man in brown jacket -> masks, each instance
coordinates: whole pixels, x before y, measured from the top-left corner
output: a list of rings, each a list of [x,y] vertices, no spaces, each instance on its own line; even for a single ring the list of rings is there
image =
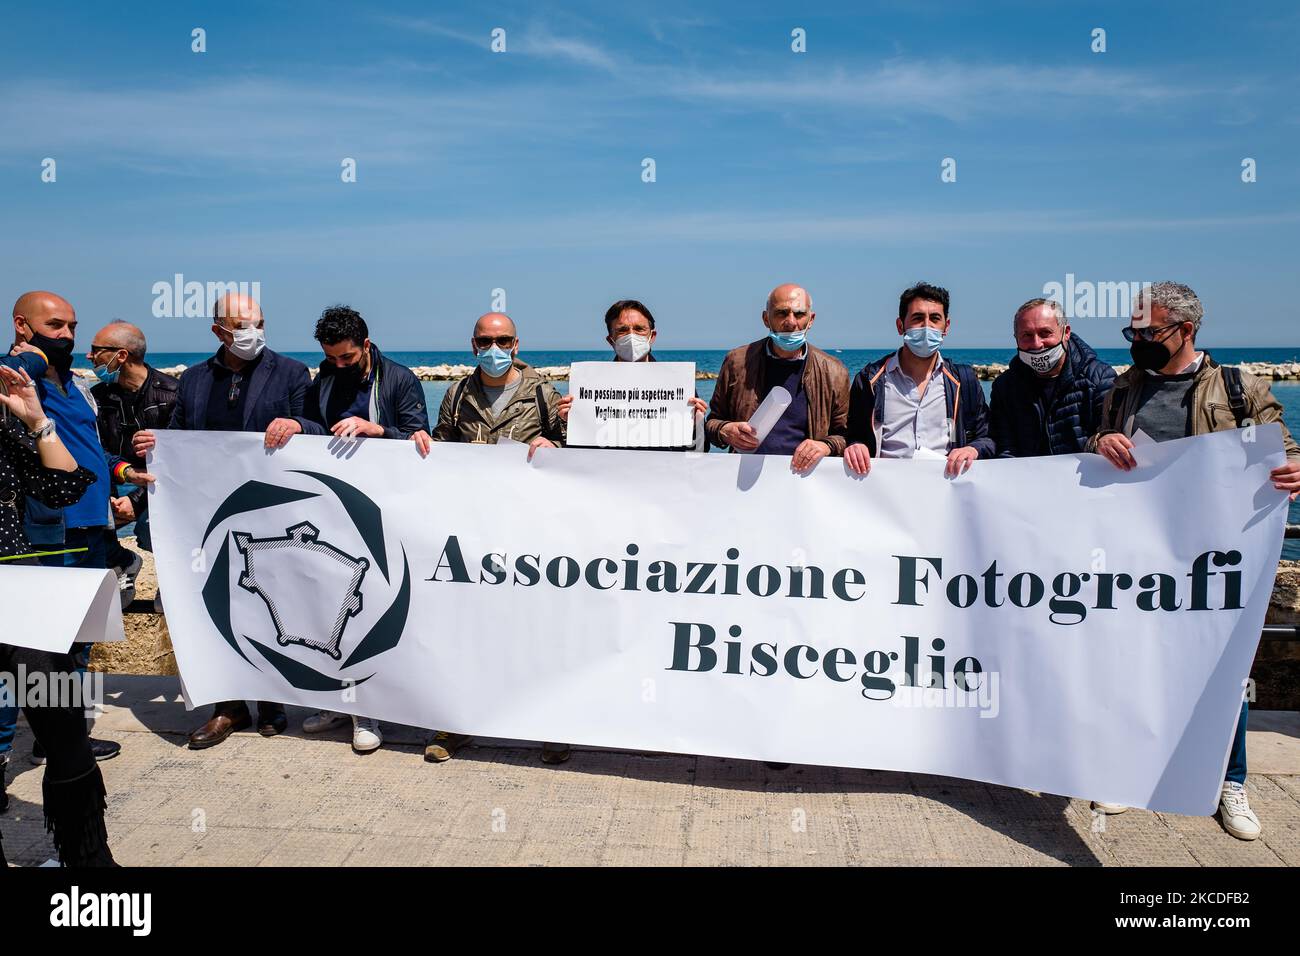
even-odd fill
[[[800,286],[785,283],[771,291],[761,318],[769,333],[762,339],[730,351],[722,363],[705,426],[707,441],[733,451],[792,456],[792,470],[808,472],[826,455],[843,456],[847,434],[849,375],[843,363],[805,341],[815,319],[809,294]],[[784,386],[794,399],[760,445],[749,420],[761,403],[776,386]]]
[[[1192,289],[1181,283],[1159,282],[1142,291],[1134,302],[1131,324],[1123,330],[1135,364],[1117,379],[1103,406],[1100,431],[1088,442],[1087,451],[1099,453],[1125,472],[1135,467],[1132,436],[1138,429],[1157,442],[1237,428],[1247,424],[1282,423],[1282,408],[1265,379],[1216,363],[1208,352],[1196,350],[1196,340],[1203,318],[1203,306]],[[1247,701],[1243,700],[1221,795],[1219,814],[1224,829],[1242,841],[1260,837],[1261,824],[1249,805],[1245,785],[1247,771],[1246,754]],[[1288,462],[1270,472],[1274,488],[1296,498],[1300,490],[1300,450],[1283,423],[1282,434]],[[1128,809],[1122,805],[1093,802],[1094,812],[1113,814]]]

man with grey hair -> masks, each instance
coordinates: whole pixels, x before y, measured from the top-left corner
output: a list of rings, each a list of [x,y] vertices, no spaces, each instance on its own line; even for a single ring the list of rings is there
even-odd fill
[[[118,542],[118,529],[133,523],[138,546],[151,551],[148,497],[144,489],[118,480],[118,474],[126,464],[140,471],[147,471],[143,458],[134,451],[134,435],[142,429],[167,428],[177,397],[179,380],[146,364],[147,343],[141,329],[121,319],[115,319],[94,334],[87,355],[99,382],[90,390],[97,403],[97,424],[101,444],[108,453],[121,459],[111,475],[114,485],[109,499],[116,527],[107,531],[108,565],[118,573],[121,604],[125,610],[135,596],[135,579],[142,565],[141,557]],[[161,611],[161,599],[155,593],[154,610]]]
[[[1083,452],[1090,437],[1098,430],[1104,399],[1114,384],[1115,372],[1067,325],[1061,305],[1052,299],[1034,298],[1022,304],[1013,317],[1013,332],[1018,349],[1007,370],[992,383],[990,429],[998,457],[1029,457]]]
[[[1181,283],[1159,282],[1142,291],[1135,300],[1130,324],[1123,332],[1130,343],[1134,366],[1118,378],[1103,406],[1101,427],[1087,448],[1101,454],[1125,472],[1136,467],[1132,437],[1139,429],[1156,442],[1271,422],[1280,423],[1288,462],[1270,472],[1273,489],[1288,493],[1293,501],[1300,493],[1300,450],[1282,420],[1282,407],[1274,396],[1268,381],[1237,368],[1218,365],[1208,352],[1196,350],[1196,338],[1203,319],[1203,306],[1193,290]],[[1243,700],[1221,795],[1219,814],[1225,830],[1241,840],[1254,840],[1262,833],[1259,820],[1248,804],[1246,792],[1246,735],[1248,704]],[[1123,812],[1123,805],[1093,803],[1094,810],[1105,813]]]

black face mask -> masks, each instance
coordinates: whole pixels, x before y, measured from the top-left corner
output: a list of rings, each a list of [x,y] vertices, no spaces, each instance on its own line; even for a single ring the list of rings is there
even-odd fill
[[[71,367],[73,361],[74,341],[70,339],[54,339],[31,330],[32,336],[28,343],[45,353],[50,365],[60,372],[66,374]]]
[[[1165,342],[1136,340],[1131,344],[1130,353],[1134,363],[1139,368],[1146,371],[1157,371],[1170,363],[1174,353]]]
[[[330,375],[340,384],[355,387],[359,387],[363,379],[361,364],[357,363],[342,368],[331,363],[326,363],[325,368],[325,374]]]

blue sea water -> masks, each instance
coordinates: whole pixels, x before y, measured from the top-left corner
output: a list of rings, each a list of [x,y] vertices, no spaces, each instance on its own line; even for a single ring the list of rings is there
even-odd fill
[[[1300,362],[1300,347],[1287,348],[1228,348],[1212,350],[1216,359],[1222,363],[1259,362],[1279,363]],[[473,358],[467,351],[399,351],[386,354],[407,366],[427,366],[445,364],[472,364]],[[580,351],[576,350],[552,351],[539,350],[520,354],[523,360],[535,366],[557,366],[585,360],[609,360],[609,350]],[[692,361],[700,371],[717,372],[727,351],[719,350],[656,350],[655,355],[662,361]],[[1293,433],[1300,437],[1300,382],[1276,382],[1273,386],[1275,394],[1284,407],[1284,420]],[[950,349],[943,353],[956,361],[972,364],[1006,363],[1012,357],[1010,350],[988,349]],[[883,355],[885,350],[827,349],[847,365],[851,374]],[[152,353],[147,357],[152,365],[161,368],[195,364],[206,359],[211,353]],[[423,382],[431,417],[435,415],[444,395],[453,382]],[[1097,349],[1100,358],[1117,365],[1130,364],[1128,349]],[[1300,559],[1300,540],[1291,539],[1284,544],[1283,558]],[[310,365],[318,364],[322,358],[320,352],[289,352],[292,356]],[[702,380],[697,383],[699,395],[707,401],[712,396],[714,381]],[[1300,524],[1300,500],[1291,505],[1290,522]],[[562,393],[567,391],[567,382],[556,382],[556,386]],[[986,381],[983,385],[987,394],[992,384]]]

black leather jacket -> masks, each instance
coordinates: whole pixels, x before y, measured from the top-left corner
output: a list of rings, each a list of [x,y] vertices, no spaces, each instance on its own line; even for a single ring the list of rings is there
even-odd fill
[[[109,454],[119,456],[137,469],[144,470],[144,459],[134,453],[133,440],[137,431],[169,428],[173,408],[177,401],[179,382],[176,378],[159,371],[146,363],[147,377],[138,390],[130,392],[115,383],[111,385],[97,384],[90,390],[98,405],[98,428],[101,444]],[[147,504],[147,496],[144,488],[133,488],[129,495],[138,514]]]

